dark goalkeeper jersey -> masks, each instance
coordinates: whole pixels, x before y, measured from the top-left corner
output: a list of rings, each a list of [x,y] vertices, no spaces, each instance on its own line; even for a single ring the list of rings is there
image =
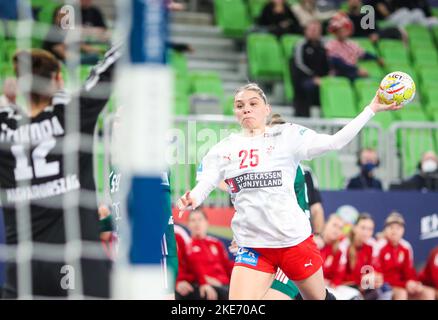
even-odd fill
[[[105,56],[104,60],[94,67],[79,95],[79,99],[69,99],[64,95],[55,95],[52,100],[52,104],[37,116],[32,118],[17,108],[0,108],[0,195],[4,213],[7,244],[17,244],[17,211],[20,206],[29,201],[33,241],[55,243],[65,243],[63,206],[65,194],[74,193],[79,194],[81,238],[85,240],[98,240],[98,221],[93,172],[92,139],[98,116],[104,107],[111,93],[110,84],[115,63],[121,54],[113,48]],[[66,119],[72,114],[79,122],[78,131],[67,130],[66,125],[71,124],[71,118]],[[66,165],[66,157],[77,152],[77,165]],[[81,151],[76,152],[72,147],[81,143]]]

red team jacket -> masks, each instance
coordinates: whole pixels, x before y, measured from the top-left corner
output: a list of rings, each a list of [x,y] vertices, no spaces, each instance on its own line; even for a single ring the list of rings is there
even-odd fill
[[[403,240],[396,246],[393,245],[385,239],[379,241],[378,250],[378,259],[382,274],[383,272],[384,281],[395,287],[405,287],[408,280],[418,280],[414,266],[412,250],[411,246],[407,241]]]
[[[420,281],[425,285],[430,286],[436,289],[438,289],[438,247],[436,247],[430,254],[427,261],[425,266],[419,276]]]
[[[373,245],[370,243],[365,243],[360,247],[356,247],[356,257],[354,266],[351,266],[349,253],[350,245],[347,246],[344,251],[346,262],[345,268],[341,270],[343,282],[347,283],[352,283],[358,286],[362,286],[361,285],[362,276],[365,275],[366,269],[363,269],[363,267],[368,266],[372,267],[375,271],[379,272],[380,270],[377,261],[373,255]]]
[[[324,260],[323,266],[324,278],[330,282],[330,285],[335,287],[341,284],[343,280],[343,272],[345,268],[345,261],[342,250],[338,247],[335,253],[334,250],[334,245],[330,245],[326,244],[323,248],[320,249],[322,259]]]
[[[196,281],[196,277],[189,263],[187,253],[187,247],[190,245],[191,239],[187,232],[183,228],[179,226],[175,225],[175,236],[177,245],[178,263],[178,269],[177,282],[186,281],[192,283]]]
[[[230,281],[231,273],[233,265],[233,262],[229,259],[227,251],[221,241],[213,237],[209,236],[203,239],[192,238],[191,244],[187,247],[187,254],[189,263],[196,276],[197,282],[201,285],[208,283],[205,276],[208,276],[216,279],[224,285],[228,285]]]
[[[228,258],[228,254],[224,246],[220,240],[209,236],[204,239],[188,238],[183,234],[177,231],[175,234],[177,240],[179,264],[177,282],[182,281],[187,281],[191,283],[197,282],[200,286],[207,283],[206,276],[208,276],[216,279],[224,285],[228,285],[230,281],[231,273],[233,265],[233,261]]]

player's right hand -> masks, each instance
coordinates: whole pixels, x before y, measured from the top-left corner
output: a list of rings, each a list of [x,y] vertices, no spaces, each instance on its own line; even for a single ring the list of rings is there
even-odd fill
[[[197,206],[195,206],[195,202],[193,199],[190,195],[190,191],[187,191],[177,202],[176,204],[179,210],[179,218],[181,218],[186,210],[191,210]]]

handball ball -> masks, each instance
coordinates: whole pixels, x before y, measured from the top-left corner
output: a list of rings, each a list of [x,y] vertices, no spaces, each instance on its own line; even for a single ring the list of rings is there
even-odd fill
[[[415,95],[416,89],[415,83],[409,75],[403,72],[396,71],[391,73],[390,73],[384,77],[380,84],[378,94],[380,101],[386,104],[391,104],[395,101],[397,105],[404,105],[412,101]]]

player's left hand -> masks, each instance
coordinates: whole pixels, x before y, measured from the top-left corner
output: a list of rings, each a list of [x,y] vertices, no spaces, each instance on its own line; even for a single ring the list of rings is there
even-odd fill
[[[397,105],[394,101],[394,103],[388,105],[381,102],[378,96],[378,92],[377,91],[375,96],[369,105],[369,106],[373,111],[375,113],[385,111],[393,111],[401,109],[404,106],[402,105]]]

